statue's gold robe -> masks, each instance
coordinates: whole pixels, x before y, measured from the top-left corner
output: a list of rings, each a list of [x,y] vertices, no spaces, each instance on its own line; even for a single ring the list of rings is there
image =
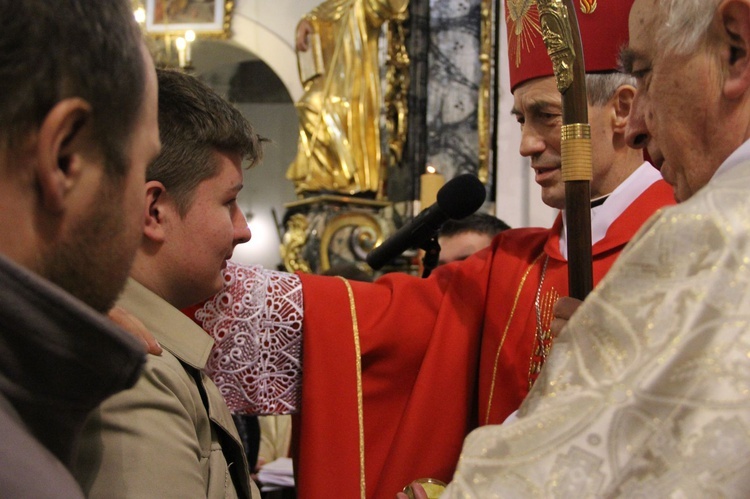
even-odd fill
[[[382,106],[380,72],[378,61],[378,39],[383,22],[403,16],[409,0],[329,0],[321,4],[305,16],[319,37],[323,64],[322,73],[306,82],[304,94],[296,105],[300,122],[298,152],[287,172],[287,178],[293,181],[298,194],[309,192],[334,192],[344,194],[356,194],[362,192],[378,193],[382,175],[380,133],[381,112]]]

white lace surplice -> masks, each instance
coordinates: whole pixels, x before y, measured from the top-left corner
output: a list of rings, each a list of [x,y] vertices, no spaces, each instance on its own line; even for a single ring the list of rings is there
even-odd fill
[[[206,371],[218,387],[232,412],[259,414],[290,414],[298,411],[301,394],[301,375],[303,299],[300,279],[294,274],[267,270],[259,266],[244,266],[229,262],[224,274],[226,284],[223,290],[196,312],[195,317],[216,342],[206,366]]]

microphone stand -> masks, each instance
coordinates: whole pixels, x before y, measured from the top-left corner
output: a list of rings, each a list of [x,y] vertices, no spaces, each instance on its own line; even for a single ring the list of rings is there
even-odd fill
[[[425,252],[422,261],[423,265],[422,278],[427,278],[431,272],[438,264],[440,251],[441,249],[437,239],[437,233],[435,233],[424,243],[419,247]]]

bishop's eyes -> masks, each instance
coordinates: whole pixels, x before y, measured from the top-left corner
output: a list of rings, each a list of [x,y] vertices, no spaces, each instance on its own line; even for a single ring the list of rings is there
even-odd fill
[[[537,117],[540,121],[545,122],[550,122],[555,121],[561,118],[561,113],[555,112],[541,112],[537,114]]]
[[[514,115],[518,124],[523,128],[527,123],[533,123],[545,126],[554,126],[558,125],[562,117],[561,112],[548,112],[540,111],[529,114],[528,116],[519,114]]]

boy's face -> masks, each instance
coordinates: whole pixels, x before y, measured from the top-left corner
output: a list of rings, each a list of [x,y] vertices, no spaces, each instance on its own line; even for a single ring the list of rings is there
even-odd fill
[[[177,303],[172,303],[180,308],[194,304],[212,296],[223,288],[222,270],[232,255],[235,245],[250,241],[251,235],[246,219],[237,202],[237,197],[243,185],[243,180],[240,156],[214,151],[214,161],[218,163],[217,173],[199,184],[194,191],[188,210],[183,217],[179,217],[175,206],[167,238],[170,245],[172,268],[168,270],[173,287],[171,293]]]

